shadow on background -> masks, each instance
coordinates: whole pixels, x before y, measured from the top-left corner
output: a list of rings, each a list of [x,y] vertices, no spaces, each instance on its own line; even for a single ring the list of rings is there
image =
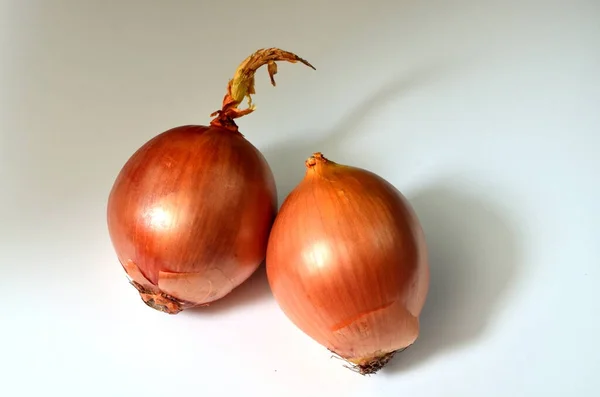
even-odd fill
[[[473,342],[484,334],[487,326],[493,321],[495,313],[507,289],[515,277],[519,263],[519,247],[517,243],[517,233],[498,209],[489,202],[465,194],[449,184],[434,186],[409,198],[424,228],[427,240],[431,271],[431,278],[429,294],[421,316],[420,336],[414,345],[397,355],[387,368],[387,372],[400,372],[420,365],[433,356]]]
[[[329,131],[322,131],[320,139],[302,139],[303,133],[293,133],[294,139],[278,145],[265,149],[263,153],[270,165],[274,174],[277,185],[279,205],[302,179],[305,172],[305,160],[315,152],[321,152],[333,161],[343,162],[345,152],[343,144],[353,137],[362,134],[368,134],[368,131],[361,130],[360,124],[365,118],[388,102],[403,95],[413,89],[422,87],[450,69],[450,64],[432,63],[410,73],[406,73],[381,87],[373,94],[343,115],[337,125]],[[352,90],[349,86],[347,94],[352,95]],[[314,129],[309,135],[314,138]]]

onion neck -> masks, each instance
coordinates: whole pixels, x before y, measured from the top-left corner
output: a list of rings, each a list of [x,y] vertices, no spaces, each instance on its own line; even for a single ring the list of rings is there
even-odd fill
[[[307,169],[315,169],[325,164],[329,163],[333,163],[328,159],[320,152],[314,152],[305,162],[305,166],[306,164]]]
[[[306,176],[313,175],[318,175],[323,176],[326,174],[331,175],[330,173],[332,172],[341,165],[327,158],[320,152],[315,152],[305,161],[306,171]]]
[[[227,92],[223,100],[221,109],[212,113],[210,117],[215,117],[210,124],[235,131],[239,130],[234,120],[251,113],[255,110],[251,95],[255,94],[255,73],[263,65],[268,65],[268,71],[272,85],[276,86],[274,76],[277,72],[277,66],[276,61],[286,61],[292,63],[300,62],[314,69],[316,69],[309,62],[290,52],[275,48],[268,48],[266,49],[260,49],[248,57],[239,65],[233,77],[229,82],[227,88]],[[248,108],[244,109],[237,108],[246,97],[248,100]]]

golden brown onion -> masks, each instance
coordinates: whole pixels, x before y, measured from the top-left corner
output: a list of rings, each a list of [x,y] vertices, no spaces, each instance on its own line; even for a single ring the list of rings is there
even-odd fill
[[[316,153],[306,161],[307,170],[304,179],[286,198],[274,223],[269,239],[266,261],[268,280],[276,300],[284,312],[296,326],[319,343],[354,365],[361,374],[375,373],[389,361],[395,352],[413,344],[419,333],[419,316],[426,299],[429,286],[429,269],[424,235],[418,220],[407,201],[395,187],[374,173],[358,168],[337,164]]]
[[[108,200],[107,218],[110,237],[120,262],[145,303],[158,310],[174,314],[185,308],[207,304],[223,297],[247,279],[264,260],[269,233],[277,210],[276,188],[272,172],[264,157],[239,131],[234,119],[250,113],[255,108],[237,109],[240,102],[254,93],[254,73],[260,66],[267,64],[272,83],[276,72],[275,61],[301,62],[312,67],[309,63],[289,52],[273,48],[257,51],[242,63],[228,86],[221,110],[216,112],[210,126],[193,125],[177,127],[162,133],[147,142],[130,157],[116,178]]]

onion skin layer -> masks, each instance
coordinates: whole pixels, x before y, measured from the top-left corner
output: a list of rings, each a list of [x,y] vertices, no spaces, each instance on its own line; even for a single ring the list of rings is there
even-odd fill
[[[162,133],[150,140],[131,156],[119,174],[110,193],[108,205],[108,226],[111,239],[120,261],[145,302],[155,309],[172,313],[187,307],[206,304],[221,298],[248,278],[264,260],[269,232],[276,214],[277,196],[273,174],[262,154],[238,132],[215,126],[182,126]]]
[[[283,203],[270,234],[266,260],[267,275],[274,297],[284,312],[296,326],[319,343],[354,365],[359,373],[366,374],[375,373],[387,363],[396,351],[406,348],[417,339],[419,332],[419,316],[425,302],[429,286],[429,269],[425,238],[418,219],[407,201],[398,190],[384,179],[369,171],[336,163],[326,159],[321,153],[316,153],[306,162],[307,170],[304,178]]]

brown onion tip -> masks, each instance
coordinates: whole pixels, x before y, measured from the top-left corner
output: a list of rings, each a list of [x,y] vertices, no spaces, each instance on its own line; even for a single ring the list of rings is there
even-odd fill
[[[348,368],[362,375],[371,375],[377,373],[381,369],[386,366],[387,363],[389,363],[396,353],[403,351],[406,348],[387,353],[380,356],[373,357],[361,360],[357,364],[349,361],[350,365]]]
[[[166,294],[149,290],[132,280],[131,283],[138,291],[143,302],[148,306],[158,311],[170,314],[176,314],[183,310],[184,304],[176,299]]]
[[[318,163],[325,163],[329,161],[321,152],[314,152],[305,162],[306,167],[309,168],[314,166]]]
[[[391,360],[398,351],[389,352],[383,355],[365,360],[357,364],[355,364],[354,369],[362,375],[368,375],[377,373],[380,370]]]
[[[328,349],[335,357],[344,361],[348,364],[345,367],[362,375],[371,375],[376,373],[387,365],[397,353],[404,351],[407,347],[376,356],[362,359],[345,359],[330,349]]]
[[[267,65],[271,84],[275,86],[274,74],[277,74],[277,66],[276,61],[286,61],[292,63],[300,62],[316,71],[315,67],[306,60],[293,53],[277,48],[265,48],[257,51],[245,59],[238,67],[233,78],[229,82],[227,88],[227,92],[223,100],[222,108],[212,113],[211,117],[217,116],[211,121],[211,125],[215,125],[231,129],[237,131],[237,126],[233,120],[236,118],[242,117],[253,112],[255,108],[253,104],[251,95],[255,94],[255,73],[262,65]],[[242,109],[237,108],[246,97],[248,100],[248,108]]]

